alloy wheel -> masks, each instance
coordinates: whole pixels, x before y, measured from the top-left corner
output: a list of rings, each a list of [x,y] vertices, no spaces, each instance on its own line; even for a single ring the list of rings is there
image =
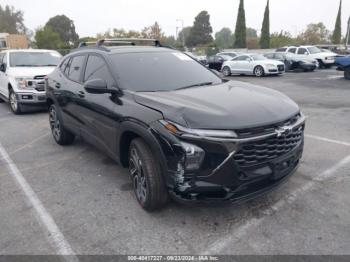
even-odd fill
[[[18,103],[16,95],[14,92],[11,92],[10,97],[10,105],[13,111],[16,112],[18,109]]]
[[[136,148],[132,148],[130,152],[129,166],[129,170],[132,177],[135,194],[137,198],[140,203],[144,203],[146,201],[147,195],[147,187],[146,178],[143,171],[143,167],[141,158],[140,158]]]
[[[264,74],[264,71],[262,67],[259,66],[255,68],[255,73],[254,71],[255,76],[260,77]]]
[[[59,141],[60,139],[61,133],[60,126],[60,122],[58,118],[57,113],[55,109],[56,108],[51,108],[49,116],[50,125],[52,132],[53,135],[56,141]]]
[[[228,67],[224,67],[223,70],[223,74],[225,77],[230,76],[231,73],[229,68]]]

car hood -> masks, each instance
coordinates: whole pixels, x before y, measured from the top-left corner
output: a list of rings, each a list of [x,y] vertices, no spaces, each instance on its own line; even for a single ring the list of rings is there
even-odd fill
[[[299,112],[299,108],[297,104],[284,95],[274,90],[246,83],[235,81],[231,81],[219,85],[193,88],[168,92],[138,92],[134,94],[135,101],[140,104],[158,111],[162,113],[165,119],[169,120],[190,128],[217,129],[238,129],[254,127],[280,122],[285,120]]]
[[[36,76],[48,75],[49,74],[56,68],[52,66],[53,67],[15,67],[9,68],[8,72],[7,70],[8,75],[15,77],[28,77],[30,78]]]

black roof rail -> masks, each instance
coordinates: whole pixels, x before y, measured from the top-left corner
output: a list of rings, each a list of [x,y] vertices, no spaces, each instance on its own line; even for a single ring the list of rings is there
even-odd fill
[[[113,38],[111,39],[100,39],[96,42],[80,42],[77,49],[84,48],[101,49],[104,51],[110,51],[110,49],[106,47],[117,46],[124,46],[149,45],[157,47],[162,47],[171,49],[175,49],[174,47],[162,45],[159,40],[155,39],[137,38]]]

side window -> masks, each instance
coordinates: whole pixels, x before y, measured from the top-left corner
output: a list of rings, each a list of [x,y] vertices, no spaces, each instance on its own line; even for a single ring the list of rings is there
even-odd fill
[[[215,56],[215,62],[219,63],[224,61],[224,58],[220,56]]]
[[[275,51],[278,52],[286,52],[287,50],[287,48],[279,48]]]
[[[4,53],[4,55],[2,59],[2,64],[3,62],[6,66],[7,64],[7,55],[8,57],[7,53]]]
[[[245,55],[241,56],[239,56],[234,58],[233,61],[246,61],[249,57]]]
[[[69,58],[65,58],[67,59],[63,59],[65,60],[61,63],[60,68],[61,71],[64,72],[68,64],[69,60]]]
[[[294,53],[295,55],[297,48],[291,48],[287,51],[290,53]]]
[[[81,71],[83,66],[84,58],[86,57],[82,56],[76,56],[72,58],[69,64],[68,76],[69,79],[76,82],[79,82],[80,80]],[[67,70],[65,70],[66,73]],[[67,69],[68,67],[66,68]]]
[[[308,53],[306,49],[304,48],[299,48],[298,50],[298,54],[305,55],[303,54]]]
[[[114,83],[113,77],[111,75],[109,71],[106,63],[104,59],[99,56],[95,55],[89,55],[85,72],[84,77],[84,82],[94,79],[102,79],[106,81],[109,86],[113,85]]]

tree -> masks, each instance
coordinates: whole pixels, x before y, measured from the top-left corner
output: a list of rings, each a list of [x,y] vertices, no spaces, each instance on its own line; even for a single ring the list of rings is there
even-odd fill
[[[144,28],[141,33],[143,38],[147,38],[156,39],[162,41],[164,38],[165,36],[163,31],[162,33],[162,30],[160,26],[156,21],[153,25]]]
[[[220,49],[225,49],[232,48],[233,46],[234,40],[232,32],[229,28],[223,27],[220,31],[215,34],[215,45]]]
[[[191,32],[191,28],[193,27],[184,27],[178,34],[178,36],[176,42],[176,46],[179,47],[183,47],[184,43],[189,36]]]
[[[48,22],[47,22],[45,26],[50,26],[54,32],[57,32],[63,42],[67,47],[71,47],[72,45],[76,44],[79,38],[79,37],[75,30],[75,26],[73,21],[66,16],[64,15],[57,15],[57,16],[50,18]]]
[[[24,24],[23,13],[21,10],[15,10],[13,6],[10,6],[6,5],[4,9],[0,4],[0,32],[4,32],[12,34],[24,34],[28,31]]]
[[[201,11],[196,17],[193,25],[190,31],[190,35],[187,37],[186,41],[186,45],[190,47],[193,47],[199,45],[207,45],[213,42],[212,32],[213,32],[212,28],[210,24],[210,16],[207,11]]]
[[[266,49],[270,48],[270,25],[269,6],[269,0],[268,0],[264,15],[263,23],[262,25],[260,41],[260,46],[262,49]]]
[[[338,13],[337,17],[334,32],[333,30],[332,40],[334,44],[340,44],[341,42],[341,20],[342,4],[342,0],[340,0],[339,10]]]
[[[297,44],[296,39],[294,39],[290,33],[282,30],[282,31],[278,33],[279,32],[272,33],[270,36],[270,48],[278,48],[284,46],[292,45],[296,45]]]
[[[244,4],[244,0],[240,0],[240,1],[237,18],[235,32],[235,38],[234,47],[237,48],[246,48],[246,24],[245,15]]]
[[[309,24],[304,32],[299,35],[297,39],[299,41],[303,44],[310,44],[314,45],[319,44],[325,44],[330,42],[330,32],[322,22],[315,24]]]
[[[41,28],[37,30],[35,36],[35,40],[37,48],[42,49],[61,49],[64,44],[61,39],[59,34],[58,33],[53,31],[53,30],[50,26],[46,26],[43,28]]]

